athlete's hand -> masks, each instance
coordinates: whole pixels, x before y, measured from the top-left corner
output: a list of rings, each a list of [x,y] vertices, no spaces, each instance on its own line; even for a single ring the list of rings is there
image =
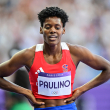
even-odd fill
[[[82,93],[78,88],[76,89],[72,92],[72,97],[65,99],[64,102],[67,103],[73,101],[75,101]]]
[[[36,101],[36,99],[33,94],[31,90],[28,90],[27,94],[25,96],[28,100],[32,106],[38,105],[42,105],[46,103],[43,102],[40,102]]]

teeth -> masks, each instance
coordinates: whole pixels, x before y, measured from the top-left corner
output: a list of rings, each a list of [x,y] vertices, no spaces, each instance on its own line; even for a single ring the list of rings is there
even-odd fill
[[[50,38],[56,38],[56,36],[50,36]]]

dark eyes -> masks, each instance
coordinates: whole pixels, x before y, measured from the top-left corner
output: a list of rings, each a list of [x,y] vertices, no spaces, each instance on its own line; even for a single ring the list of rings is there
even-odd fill
[[[57,30],[61,29],[59,28],[61,27],[56,27]]]
[[[55,27],[56,30],[59,30],[61,28],[59,27]],[[45,27],[46,29],[50,29],[52,27],[47,26],[49,27]]]
[[[46,29],[50,29],[50,27],[45,27]]]

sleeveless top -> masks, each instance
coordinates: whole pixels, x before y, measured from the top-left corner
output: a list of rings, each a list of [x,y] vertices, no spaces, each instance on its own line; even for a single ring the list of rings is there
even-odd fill
[[[54,64],[48,64],[45,60],[43,54],[43,44],[37,44],[36,47],[34,60],[29,72],[29,78],[31,86],[32,91],[35,97],[35,98],[46,99],[62,99],[67,98],[72,96],[73,86],[75,74],[76,69],[75,65],[72,60],[69,49],[66,43],[65,42],[61,42],[62,53],[62,57],[60,61],[58,63]]]

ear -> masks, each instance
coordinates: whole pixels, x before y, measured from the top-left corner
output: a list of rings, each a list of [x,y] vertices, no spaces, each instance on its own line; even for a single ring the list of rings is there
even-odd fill
[[[63,34],[65,34],[65,26],[63,29]]]
[[[40,34],[43,34],[43,30],[41,26],[40,29]]]

